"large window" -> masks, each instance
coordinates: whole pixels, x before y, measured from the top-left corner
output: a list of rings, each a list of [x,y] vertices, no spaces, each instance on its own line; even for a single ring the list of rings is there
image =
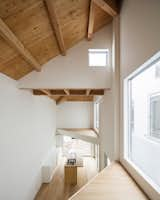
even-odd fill
[[[125,144],[125,158],[131,163],[139,169],[139,172],[144,175],[144,178],[156,188],[160,191],[160,70],[160,55],[158,54],[133,73],[125,80],[125,90],[124,97],[126,101],[124,105],[125,109]]]

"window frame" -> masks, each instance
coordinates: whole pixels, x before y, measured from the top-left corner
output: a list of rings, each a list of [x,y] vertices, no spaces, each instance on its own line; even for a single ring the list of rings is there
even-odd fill
[[[142,65],[125,78],[122,79],[122,100],[121,104],[122,116],[122,121],[120,135],[120,160],[123,165],[127,170],[143,189],[148,196],[152,199],[155,200],[159,199],[160,189],[147,175],[143,173],[143,171],[139,168],[129,159],[128,158],[128,154],[129,134],[129,112],[128,110],[130,101],[129,100],[129,89],[130,85],[128,84],[130,80],[131,80],[136,76],[151,66],[159,61],[160,61],[160,51],[159,51],[147,61]],[[150,139],[151,142],[155,142],[153,141]]]
[[[158,98],[160,102],[160,92],[157,93],[151,94],[149,97],[149,120],[148,124],[149,124],[148,136],[152,139],[158,142],[160,142],[160,130],[159,128],[159,132],[157,136],[156,133],[152,133],[153,131],[152,132],[152,127],[151,112],[151,101],[155,101],[150,98],[156,99],[157,98]]]
[[[88,66],[92,68],[105,68],[109,66],[109,49],[88,49]],[[105,53],[106,55],[106,64],[102,66],[103,65],[90,65],[90,53],[95,54],[100,54]]]

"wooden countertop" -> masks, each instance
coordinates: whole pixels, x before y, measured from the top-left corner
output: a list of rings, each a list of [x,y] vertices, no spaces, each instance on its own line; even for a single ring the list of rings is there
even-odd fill
[[[75,194],[68,200],[149,200],[142,191],[137,185],[134,181],[124,169],[119,162],[115,162],[101,172],[92,180]]]

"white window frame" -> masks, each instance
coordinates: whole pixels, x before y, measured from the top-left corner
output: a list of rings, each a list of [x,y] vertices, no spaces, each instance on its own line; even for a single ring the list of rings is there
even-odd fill
[[[100,120],[99,121],[100,117],[100,103],[101,102],[98,101],[94,102],[94,129],[98,132],[99,132]],[[99,112],[97,117],[97,115],[97,104],[99,107]],[[97,120],[98,122],[98,128],[97,125]]]
[[[157,140],[157,142],[160,142],[160,128],[156,133],[156,129],[154,132],[152,129],[151,112],[152,114],[151,109],[151,101],[156,101],[152,99],[158,99],[160,102],[160,93],[154,93],[156,94],[152,94],[149,98],[149,116],[150,114],[148,125],[149,123],[149,126],[148,135],[155,140]]]
[[[128,149],[129,141],[129,131],[130,133],[129,126],[129,112],[130,114],[129,107],[130,102],[129,97],[129,89],[130,85],[128,84],[130,80],[131,80],[140,73],[147,69],[148,68],[152,65],[160,60],[160,51],[152,57],[140,67],[123,80],[123,90],[122,88],[123,93],[122,100],[123,124],[121,130],[121,138],[120,143],[121,147],[120,152],[120,161],[137,182],[143,189],[149,197],[153,200],[158,200],[160,196],[160,188],[148,177],[144,174],[142,170],[137,167],[129,158],[128,160],[128,153],[129,147]]]
[[[107,49],[88,49],[88,66],[92,68],[96,68],[94,67],[101,68],[105,68],[109,66],[109,50]],[[93,53],[97,54],[106,53],[106,64],[102,66],[100,65],[90,65],[90,53],[95,54]]]

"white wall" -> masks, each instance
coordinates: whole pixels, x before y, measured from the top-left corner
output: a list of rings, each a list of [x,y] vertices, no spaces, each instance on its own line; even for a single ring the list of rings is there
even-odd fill
[[[154,0],[151,1],[147,0],[123,0],[123,6],[121,11],[120,20],[120,41],[121,45],[120,49],[121,57],[121,75],[123,79],[125,77],[141,65],[153,55],[160,50],[160,41],[159,37],[160,33],[160,28],[159,24],[160,16],[160,0]]]
[[[55,146],[54,142],[54,138],[56,123],[56,106],[54,102],[48,98],[40,96],[33,96],[31,91],[17,89],[17,82],[1,74],[0,75],[0,199],[9,200],[32,200],[37,192],[40,186],[41,182],[41,167],[48,154]]]
[[[104,156],[106,153],[107,157],[111,160],[114,160],[114,117],[113,96],[113,92],[111,91],[106,91],[102,101],[100,104],[100,127],[99,131],[100,135],[100,169],[103,169],[105,163]]]
[[[39,73],[35,72],[35,71],[26,76],[19,81],[19,87],[24,88],[110,88],[111,82],[111,67],[98,69],[94,68],[90,68],[88,65],[88,48],[109,48],[110,60],[111,63],[111,58],[112,36],[112,25],[108,25],[95,34],[91,42],[85,39],[67,51],[67,55],[63,56],[59,55],[51,60],[42,67],[42,71]]]
[[[120,41],[121,45],[120,50],[121,57],[120,55],[121,65],[120,63],[121,71],[121,86],[122,86],[124,78],[128,76],[129,74],[140,66],[160,49],[160,38],[159,40],[160,30],[159,22],[160,20],[160,0],[154,0],[150,1],[148,0],[124,0],[121,12],[120,27]],[[157,200],[160,198],[147,184],[133,169],[133,168],[129,166],[125,161],[123,163],[141,186],[150,197]],[[123,107],[121,104],[121,161],[123,158],[123,132],[124,134],[123,125]],[[121,90],[121,98],[123,95],[123,90]],[[142,157],[146,157],[146,153]],[[123,97],[121,101],[123,103]],[[141,145],[142,148],[145,145]]]
[[[91,102],[66,102],[57,106],[57,128],[89,128],[93,127],[93,103]]]

